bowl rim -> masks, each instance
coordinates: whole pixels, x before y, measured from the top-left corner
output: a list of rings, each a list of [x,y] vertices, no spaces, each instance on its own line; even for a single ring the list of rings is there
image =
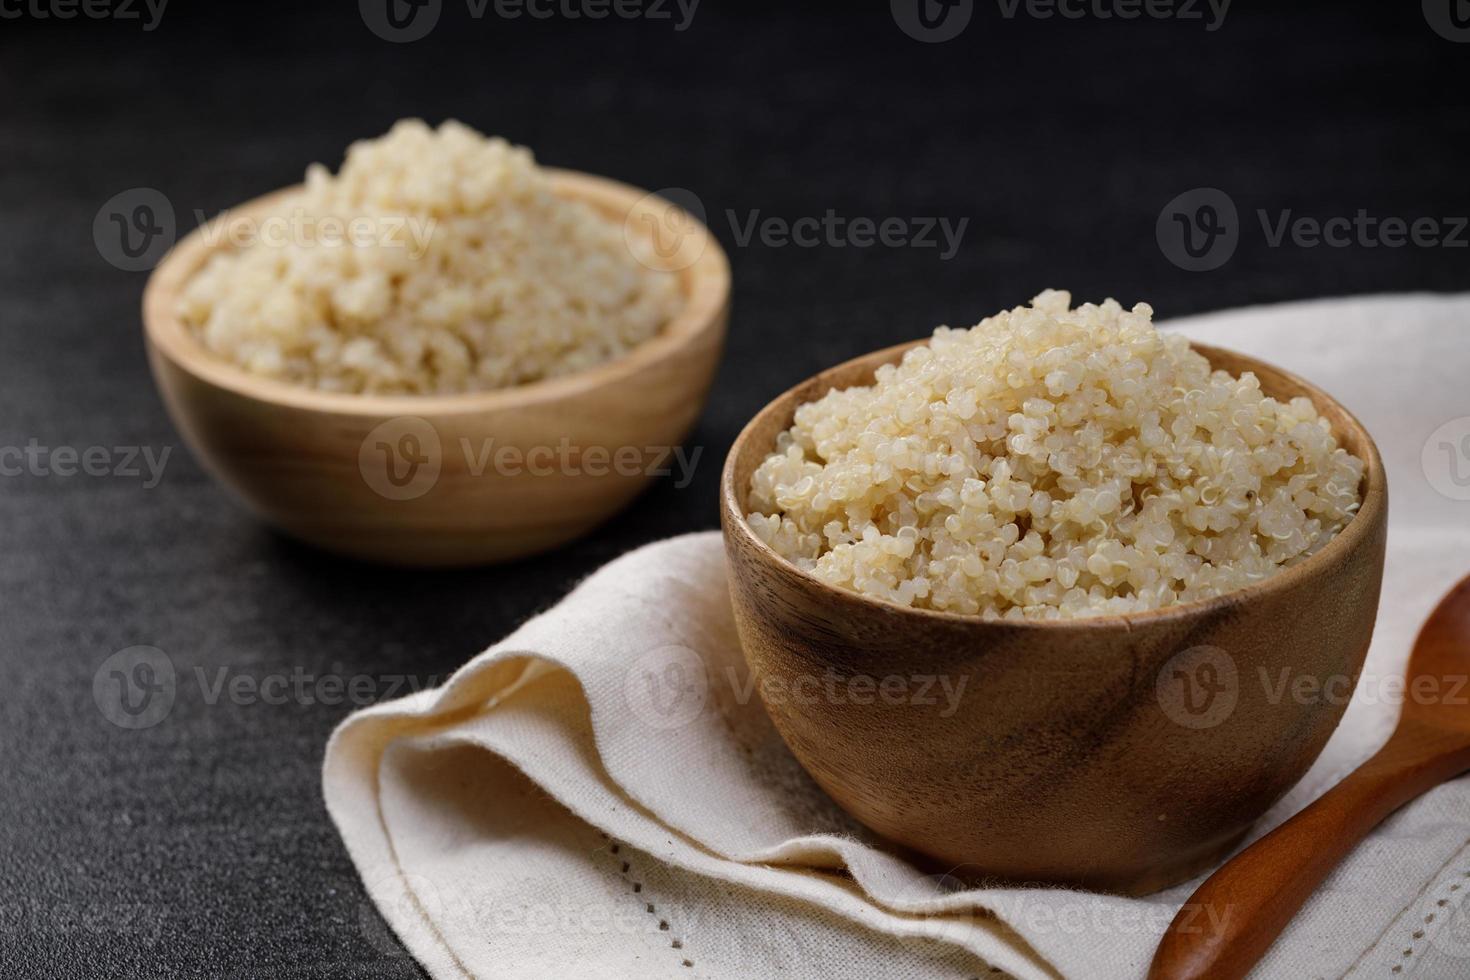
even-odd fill
[[[204,223],[175,245],[151,272],[142,297],[142,317],[146,342],[187,374],[244,397],[290,408],[357,417],[445,415],[512,409],[552,402],[626,380],[649,365],[672,355],[710,333],[722,331],[731,291],[730,262],[717,239],[699,219],[684,211],[699,254],[691,264],[677,270],[686,304],[657,334],[619,357],[570,374],[489,391],[437,395],[392,394],[387,395],[328,392],[255,374],[206,349],[177,316],[177,300],[183,287],[212,255],[231,248],[228,232],[212,242],[206,239]],[[678,206],[651,192],[608,178],[572,170],[544,167],[557,194],[588,203],[608,218],[624,222],[635,210]],[[268,215],[295,196],[304,186],[298,184],[260,196],[221,213],[226,225]]]
[[[1360,545],[1386,521],[1387,480],[1379,451],[1370,433],[1346,407],[1311,382],[1261,359],[1225,348],[1191,341],[1190,346],[1213,363],[1218,355],[1234,359],[1259,376],[1263,370],[1311,399],[1318,409],[1338,415],[1362,447],[1365,466],[1360,507],[1346,526],[1317,553],[1260,581],[1214,596],[1147,610],[1056,619],[991,620],[974,615],[904,605],[826,583],[776,552],[753,532],[741,507],[733,478],[737,460],[747,447],[758,424],[779,411],[805,403],[837,387],[829,378],[854,370],[897,362],[906,351],[931,341],[926,337],[873,351],[834,365],[788,388],[758,411],[740,431],[727,455],[720,480],[722,531],[728,545],[730,534],[737,534],[764,562],[773,564],[828,600],[843,605],[856,604],[899,617],[945,625],[1045,631],[1109,628],[1129,630],[1133,624],[1193,618],[1229,610],[1253,598],[1284,592],[1300,584]],[[1342,441],[1343,429],[1334,424],[1335,435]]]

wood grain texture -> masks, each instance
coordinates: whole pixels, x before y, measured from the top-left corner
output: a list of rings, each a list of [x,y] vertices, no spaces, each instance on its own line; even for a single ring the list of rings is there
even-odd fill
[[[1195,891],[1164,936],[1149,973],[1151,980],[1235,980],[1246,976],[1328,874],[1378,824],[1397,809],[1441,783],[1470,770],[1470,711],[1465,706],[1466,678],[1470,671],[1470,581],[1468,577],[1445,597],[1420,632],[1407,671],[1404,708],[1395,734],[1372,758],[1322,797],[1221,867]]]
[[[866,825],[940,869],[965,878],[1067,884],[1130,894],[1148,893],[1191,878],[1222,858],[1307,769],[1339,722],[1344,705],[1326,699],[1310,706],[1272,697],[1261,672],[1356,682],[1376,617],[1386,538],[1386,481],[1376,446],[1355,419],[1323,392],[1284,371],[1225,350],[1197,347],[1218,368],[1255,371],[1268,394],[1311,396],[1345,445],[1367,462],[1361,511],[1339,536],[1311,559],[1250,588],[1217,598],[1138,614],[1063,622],[1005,623],[897,606],[826,585],[778,556],[752,533],[745,519],[749,478],[800,405],[833,388],[869,383],[877,366],[897,361],[909,343],[856,359],[814,377],[777,398],[745,428],[730,451],[722,479],[722,515],[735,615],[752,671],[789,689],[814,677],[938,677],[963,692],[955,711],[944,700],[855,703],[851,699],[767,697],[766,707],[793,752],[830,796]],[[1233,710],[1208,728],[1180,724],[1166,708],[1157,681],[1166,665],[1191,666],[1200,647],[1222,651],[1235,670]]]
[[[628,504],[647,484],[661,457],[684,440],[702,409],[722,351],[729,313],[730,275],[727,258],[708,229],[690,219],[678,244],[690,264],[679,272],[689,302],[659,335],[620,358],[577,374],[493,392],[445,396],[379,396],[324,393],[251,374],[208,353],[175,315],[179,292],[188,279],[219,248],[196,231],[158,266],[145,291],[143,312],[149,359],[159,390],[177,428],[208,470],[266,521],[305,541],[341,554],[395,564],[419,566],[471,565],[516,558],[558,546],[591,530]],[[581,173],[553,171],[554,186],[564,196],[585,201],[635,234],[653,235],[670,205],[632,187]],[[409,431],[441,467],[431,487],[410,497],[377,491],[364,468],[389,464],[368,441],[381,432],[389,444]],[[232,214],[231,221],[251,221],[279,209],[289,190],[249,203]],[[506,452],[502,466],[490,454]]]

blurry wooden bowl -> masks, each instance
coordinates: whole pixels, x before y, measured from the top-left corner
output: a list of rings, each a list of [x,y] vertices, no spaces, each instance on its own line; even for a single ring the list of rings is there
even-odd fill
[[[326,393],[251,374],[209,352],[175,315],[181,289],[204,262],[230,241],[228,233],[208,242],[200,229],[179,244],[155,270],[144,293],[143,312],[148,354],[157,385],[175,425],[208,470],[264,520],[303,540],[344,555],[400,565],[449,567],[507,560],[546,550],[582,535],[628,505],[691,430],[703,407],[723,346],[729,311],[730,270],[721,246],[701,223],[680,213],[683,237],[674,241],[674,260],[688,303],[659,335],[617,359],[576,374],[492,392],[442,396],[381,396]],[[669,225],[669,202],[609,179],[557,170],[552,176],[557,193],[587,202],[635,235],[651,236]],[[259,199],[231,212],[230,222],[248,222],[279,212],[295,188]]]
[[[722,476],[722,518],[733,602],[741,641],[771,716],[790,748],[819,784],[854,817],[935,868],[962,878],[1064,884],[1128,894],[1151,892],[1189,879],[1225,857],[1258,818],[1304,774],[1337,725],[1365,657],[1377,612],[1386,536],[1386,479],[1378,451],[1362,426],[1334,400],[1302,379],[1243,355],[1196,345],[1217,369],[1255,372],[1268,395],[1311,397],[1344,445],[1367,463],[1361,510],[1318,554],[1253,586],[1217,598],[1141,613],[1052,622],[1005,623],[899,606],[825,584],[777,555],[752,532],[746,520],[749,477],[792,421],[795,408],[832,389],[871,383],[877,366],[898,361],[910,343],[848,361],[784,393],[758,414],[735,441]],[[1302,703],[1278,686],[1283,670],[1290,678],[1341,679],[1315,702]],[[904,697],[880,697],[841,678],[905,678]],[[838,678],[835,697],[768,696],[769,690],[811,692],[828,675]],[[952,711],[938,682],[921,694],[925,677],[945,679],[963,694]]]

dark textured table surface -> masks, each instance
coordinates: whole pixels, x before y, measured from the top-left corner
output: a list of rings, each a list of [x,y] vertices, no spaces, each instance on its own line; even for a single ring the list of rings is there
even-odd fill
[[[1470,248],[1439,245],[1376,246],[1356,231],[1344,245],[1272,244],[1268,229],[1282,217],[1434,218],[1445,233],[1470,210],[1470,46],[1436,32],[1418,3],[1239,3],[1214,30],[1206,19],[1037,18],[1008,4],[978,3],[962,35],[938,45],[906,37],[883,2],[824,9],[705,0],[682,31],[681,16],[569,20],[565,1],[552,19],[508,19],[449,0],[436,30],[416,44],[386,43],[368,30],[353,3],[300,7],[171,3],[151,31],[143,19],[37,16],[65,10],[49,0],[0,5],[0,481],[0,976],[411,976],[420,971],[382,932],[322,807],[318,771],[325,739],[352,705],[293,695],[278,705],[212,693],[220,677],[365,678],[377,697],[405,677],[425,684],[446,673],[617,553],[667,534],[715,527],[718,464],[741,423],[772,395],[822,366],[1063,287],[1083,298],[1148,299],[1163,317],[1236,305],[1359,292],[1470,287]],[[308,161],[338,162],[346,144],[405,116],[452,117],[534,147],[544,162],[697,193],[733,260],[736,302],[727,358],[691,444],[703,450],[692,485],[660,484],[605,529],[565,550],[506,568],[418,574],[346,563],[285,540],[255,522],[209,480],[180,443],[154,391],[141,349],[138,306],[145,275],[114,268],[92,230],[102,204],[129,188],[156,188],[173,204],[182,231],[223,207],[297,180]],[[969,220],[959,248],[787,246],[738,238],[749,219],[820,217]],[[94,676],[110,654],[137,644],[164,649],[179,671],[175,704],[163,722],[137,731],[113,725],[94,697]],[[1223,189],[1239,210],[1238,250],[1209,272],[1178,269],[1155,239],[1160,212],[1176,195],[1202,186]],[[159,480],[123,464],[142,449],[168,456]],[[66,475],[66,451],[93,449],[93,474]]]

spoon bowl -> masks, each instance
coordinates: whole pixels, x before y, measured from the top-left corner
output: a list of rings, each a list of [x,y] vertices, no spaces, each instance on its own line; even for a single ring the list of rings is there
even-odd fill
[[[1470,576],[1466,576],[1444,597],[1421,629],[1408,665],[1409,695],[1405,702],[1400,728],[1407,724],[1428,731],[1441,731],[1470,739]],[[1425,679],[1417,694],[1412,687],[1418,679]]]

